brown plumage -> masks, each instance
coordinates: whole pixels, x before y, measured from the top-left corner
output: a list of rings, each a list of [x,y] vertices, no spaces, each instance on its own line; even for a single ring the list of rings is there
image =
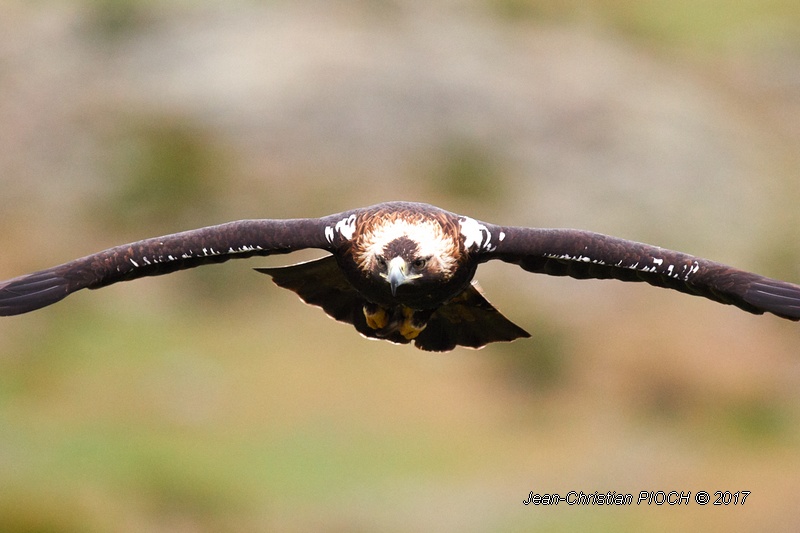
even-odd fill
[[[231,259],[287,253],[306,248],[318,248],[332,254],[322,259],[285,267],[256,269],[273,277],[275,283],[297,293],[305,302],[320,307],[334,319],[351,324],[365,336],[400,343],[411,343],[424,350],[445,351],[459,345],[477,348],[494,341],[508,341],[530,335],[507,319],[488,302],[472,280],[479,264],[494,259],[518,265],[529,272],[571,277],[639,281],[700,296],[758,314],[768,312],[792,320],[800,320],[800,286],[760,276],[697,257],[636,242],[580,230],[526,228],[495,225],[451,213],[426,204],[392,202],[315,219],[269,220],[245,220],[154,238],[120,246],[31,274],[0,283],[0,315],[16,315],[50,305],[83,288],[95,289],[120,281],[161,274]]]

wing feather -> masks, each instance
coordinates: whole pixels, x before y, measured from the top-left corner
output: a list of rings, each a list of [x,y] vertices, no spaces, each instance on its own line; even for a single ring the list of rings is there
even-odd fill
[[[683,253],[641,243],[591,232],[569,229],[544,229],[487,225],[489,232],[502,237],[495,240],[496,244],[492,249],[483,251],[478,258],[480,262],[496,259],[515,264],[530,272],[584,279],[610,279],[645,282],[649,284],[707,298],[721,303],[733,305],[754,314],[770,313],[792,320],[800,320],[800,286],[740,270],[726,265]]]
[[[416,339],[416,347],[429,351],[450,351],[459,345],[474,348],[480,348],[492,342],[511,341],[521,337],[528,338],[530,334],[509,320],[484,297],[481,288],[474,280],[464,291],[437,309],[428,321],[427,326]]]
[[[328,256],[323,258],[286,266],[274,267],[257,267],[256,271],[269,275],[278,286],[295,292],[305,303],[322,308],[328,315],[338,321],[355,325],[359,322],[366,324],[362,310],[366,300],[349,284],[333,256]]]
[[[387,340],[394,343],[406,344],[410,341],[396,332],[388,337],[380,337],[376,331],[368,326],[363,310],[367,300],[348,282],[333,256],[286,266],[254,269],[257,271],[271,276],[275,284],[294,292],[307,304],[322,308],[325,313],[337,321],[353,325],[358,332],[366,338]]]
[[[144,240],[112,248],[54,267],[0,283],[0,316],[21,314],[50,305],[78,290],[86,288],[95,289],[122,281],[164,274],[208,264],[224,262],[230,259],[286,253],[307,248],[319,248],[332,251],[332,246],[324,232],[329,220],[324,219],[258,220],[242,220]]]

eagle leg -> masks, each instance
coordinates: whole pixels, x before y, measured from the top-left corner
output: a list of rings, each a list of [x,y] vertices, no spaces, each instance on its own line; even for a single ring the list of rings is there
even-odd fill
[[[429,312],[425,317],[425,313],[417,312],[410,308],[403,306],[402,309],[402,313],[404,318],[397,331],[405,338],[409,340],[417,338],[422,331],[427,327],[427,320],[431,314]]]
[[[368,302],[363,305],[363,312],[367,325],[374,330],[382,330],[389,324],[389,316],[386,310],[378,305]]]
[[[398,334],[408,342],[414,339],[427,327],[427,322],[433,311],[429,310],[416,310],[402,305],[391,309],[387,309],[367,301],[364,305],[363,311],[366,322],[369,327],[375,330],[375,336],[390,339]]]

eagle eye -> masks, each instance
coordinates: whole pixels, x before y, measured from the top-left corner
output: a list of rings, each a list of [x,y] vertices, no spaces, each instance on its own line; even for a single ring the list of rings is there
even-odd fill
[[[427,264],[429,258],[417,258],[412,264],[415,269],[419,270],[424,268]]]
[[[385,258],[381,255],[376,255],[375,260],[378,266],[382,269],[386,268],[387,266],[387,262]]]

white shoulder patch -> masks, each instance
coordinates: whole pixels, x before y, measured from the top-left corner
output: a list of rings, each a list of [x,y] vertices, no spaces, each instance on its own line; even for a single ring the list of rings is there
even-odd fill
[[[464,244],[465,248],[470,249],[475,248],[490,252],[497,248],[491,242],[492,236],[487,227],[470,217],[462,216],[459,218],[460,228],[460,232],[465,238]]]
[[[355,232],[356,226],[356,214],[352,214],[348,217],[340,220],[333,226],[329,226],[325,228],[325,235],[328,242],[332,242],[334,238],[334,231],[338,232],[347,240],[351,240]]]

